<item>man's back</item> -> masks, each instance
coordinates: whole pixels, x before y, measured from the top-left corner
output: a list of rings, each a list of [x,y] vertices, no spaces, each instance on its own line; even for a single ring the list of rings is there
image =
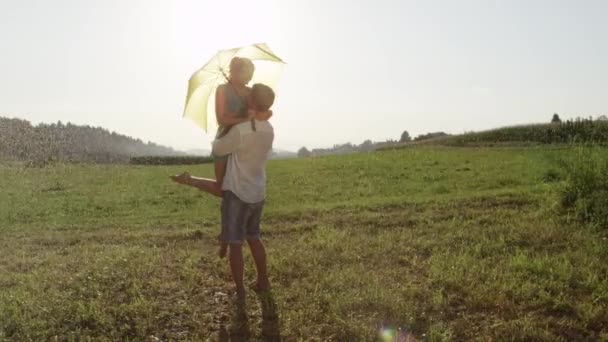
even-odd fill
[[[266,183],[265,166],[271,151],[274,138],[274,133],[272,125],[267,121],[258,121],[240,123],[234,126],[227,135],[214,143],[214,153],[219,155],[231,153],[228,163],[226,173],[222,187],[223,190],[229,190],[235,194],[243,201],[249,203],[256,203],[265,199],[265,187]]]

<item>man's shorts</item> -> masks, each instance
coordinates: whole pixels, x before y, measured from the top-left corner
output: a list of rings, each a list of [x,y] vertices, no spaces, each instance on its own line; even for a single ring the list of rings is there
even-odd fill
[[[243,201],[230,191],[224,191],[221,207],[221,217],[222,229],[220,238],[222,242],[230,244],[241,244],[245,239],[252,240],[260,239],[260,222],[265,201],[252,204]]]

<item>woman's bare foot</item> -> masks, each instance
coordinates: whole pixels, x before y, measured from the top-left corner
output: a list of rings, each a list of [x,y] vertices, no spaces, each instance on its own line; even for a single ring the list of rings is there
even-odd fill
[[[187,172],[182,172],[184,173],[177,175],[173,175],[169,177],[174,181],[174,182],[187,185],[191,179],[191,175]]]
[[[224,258],[227,254],[227,244],[222,242],[220,242],[219,256],[220,258]]]
[[[221,234],[219,234],[217,238],[220,245],[219,252],[218,254],[220,258],[224,258],[227,254],[227,250],[228,244],[222,241],[221,238]]]

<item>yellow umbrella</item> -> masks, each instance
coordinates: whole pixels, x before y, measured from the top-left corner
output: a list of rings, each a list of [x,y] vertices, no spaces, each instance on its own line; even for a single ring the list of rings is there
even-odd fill
[[[215,113],[215,91],[219,85],[226,82],[229,69],[229,64],[233,57],[242,57],[251,59],[255,66],[255,71],[251,84],[259,83],[263,83],[275,89],[283,68],[284,62],[272,52],[266,44],[256,44],[248,46],[219,51],[214,57],[192,75],[189,81],[188,91],[185,108],[183,116],[188,117],[207,132],[217,129],[217,125]]]

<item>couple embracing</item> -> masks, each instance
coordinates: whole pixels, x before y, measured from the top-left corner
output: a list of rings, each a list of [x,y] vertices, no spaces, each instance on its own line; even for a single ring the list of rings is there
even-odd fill
[[[219,126],[212,150],[214,161],[216,179],[207,179],[192,176],[187,172],[171,177],[175,182],[191,186],[221,198],[221,226],[219,256],[223,257],[228,254],[229,264],[236,290],[237,300],[244,301],[246,292],[243,279],[244,265],[242,248],[245,240],[249,246],[255,263],[257,274],[257,281],[252,287],[258,293],[270,291],[270,284],[268,276],[265,247],[260,239],[260,223],[266,195],[266,179],[265,166],[272,149],[274,137],[273,127],[268,121],[273,114],[270,108],[273,104],[275,95],[271,88],[262,84],[256,84],[251,87],[246,86],[253,79],[254,66],[250,59],[235,57],[231,61],[226,83],[219,86],[216,92],[215,111]]]

